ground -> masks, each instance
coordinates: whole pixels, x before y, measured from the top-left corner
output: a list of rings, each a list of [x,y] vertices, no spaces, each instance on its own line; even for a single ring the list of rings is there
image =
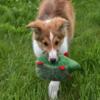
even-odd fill
[[[34,61],[35,63],[35,57],[32,50],[32,43],[31,39],[32,31],[26,28],[26,24],[35,19],[37,12],[39,4],[39,0],[0,0],[0,100],[48,100],[48,99],[47,89],[49,81],[40,80],[36,75]],[[70,48],[70,54],[71,58],[72,58],[80,63],[83,68],[85,72],[85,75],[81,75],[80,73],[74,73],[74,76],[72,80],[67,82],[62,82],[60,90],[60,94],[59,96],[60,100],[100,100],[100,12],[100,1],[98,0],[73,0],[73,4],[75,9],[76,15],[76,27],[74,39]]]

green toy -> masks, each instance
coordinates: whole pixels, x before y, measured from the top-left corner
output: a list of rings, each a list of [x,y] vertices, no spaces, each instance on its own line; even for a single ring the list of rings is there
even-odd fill
[[[67,79],[71,79],[71,74],[72,72],[77,70],[81,70],[80,64],[73,60],[69,58],[64,56],[65,55],[59,55],[59,60],[54,64],[50,63],[47,58],[46,56],[42,56],[38,58],[37,57],[36,66],[36,70],[37,76],[43,79],[49,80],[62,81]]]

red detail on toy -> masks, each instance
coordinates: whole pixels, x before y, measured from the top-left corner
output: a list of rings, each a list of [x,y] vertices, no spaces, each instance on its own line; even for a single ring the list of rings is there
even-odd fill
[[[65,67],[63,66],[59,66],[59,69],[63,71],[64,69],[65,71]]]
[[[41,65],[43,65],[43,62],[38,61],[37,63],[36,61],[36,64]]]
[[[68,54],[70,53],[66,52],[65,51],[64,56],[68,57],[70,55]]]

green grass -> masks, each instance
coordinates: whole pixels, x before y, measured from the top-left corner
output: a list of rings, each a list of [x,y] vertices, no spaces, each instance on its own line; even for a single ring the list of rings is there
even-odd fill
[[[32,20],[34,20],[36,16],[38,8],[39,2],[39,0],[0,0],[0,100],[48,100],[47,88],[48,86],[48,81],[45,81],[38,79],[35,73],[35,65],[34,67],[35,58],[32,50],[31,37],[32,32],[29,30],[25,28],[25,25]],[[100,12],[100,1],[98,0],[73,0],[73,4],[75,8],[76,16],[76,27],[75,36],[70,49],[71,57],[80,63],[83,68],[84,68],[85,72],[85,76],[83,76],[79,73],[75,73],[72,81],[66,82],[61,84],[60,92],[59,96],[60,100],[100,100]]]

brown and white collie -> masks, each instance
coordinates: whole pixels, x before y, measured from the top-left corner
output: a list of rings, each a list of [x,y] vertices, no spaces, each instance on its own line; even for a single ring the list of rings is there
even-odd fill
[[[37,57],[41,56],[42,53],[46,53],[47,54],[47,58],[51,63],[55,63],[59,58],[58,57],[59,54],[66,54],[67,51],[68,53],[68,49],[70,42],[72,39],[74,31],[74,26],[75,18],[73,8],[71,2],[71,0],[43,0],[40,6],[40,7],[37,19],[34,21],[31,22],[26,26],[34,29],[32,40],[33,38],[33,46],[34,52],[36,56]],[[49,85],[48,89],[48,93],[51,100],[57,99],[57,95],[59,88],[60,82],[58,81],[54,81],[52,80]]]

